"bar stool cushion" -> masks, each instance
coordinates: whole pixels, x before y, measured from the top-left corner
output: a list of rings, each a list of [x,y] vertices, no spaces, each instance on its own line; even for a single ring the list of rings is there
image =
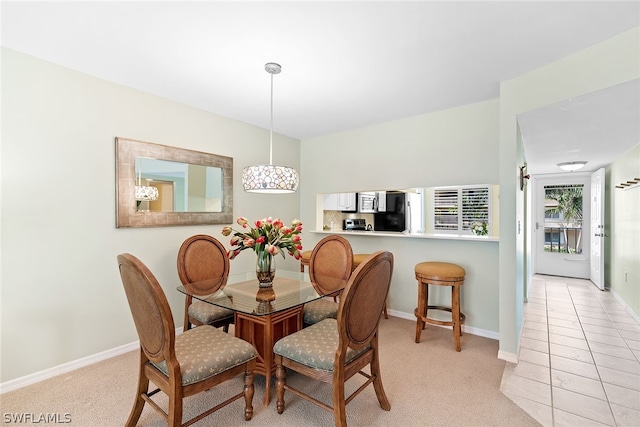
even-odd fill
[[[370,256],[372,255],[370,254],[354,254],[353,257],[353,269],[354,269],[361,263]]]
[[[308,250],[310,251],[305,251],[301,253],[301,262],[302,262],[307,265],[308,265],[309,262],[311,257],[312,251],[313,250]]]
[[[455,264],[443,262],[424,262],[416,264],[415,268],[415,275],[418,280],[422,279],[427,280],[453,282],[464,280],[466,273],[463,267]]]
[[[300,264],[300,272],[304,272],[305,268],[305,266],[309,266],[312,251],[305,251],[301,253]]]

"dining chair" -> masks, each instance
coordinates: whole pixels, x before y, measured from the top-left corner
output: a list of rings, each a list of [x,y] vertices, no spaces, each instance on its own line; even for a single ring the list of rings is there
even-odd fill
[[[314,247],[309,260],[309,275],[316,292],[322,295],[333,296],[333,300],[322,298],[306,304],[303,309],[303,324],[307,326],[328,318],[336,318],[338,310],[338,305],[336,298],[350,276],[352,271],[353,261],[353,254],[351,246],[348,240],[338,235],[329,235],[320,240]]]
[[[169,426],[187,426],[207,416],[224,406],[243,397],[245,401],[244,418],[250,420],[253,414],[254,375],[257,353],[252,345],[209,325],[200,326],[176,336],[174,322],[167,299],[159,283],[151,272],[141,261],[131,254],[119,254],[117,258],[121,278],[140,342],[139,377],[135,402],[126,424],[131,427],[136,425],[146,402],[163,415]],[[244,385],[242,391],[183,424],[182,419],[184,398],[207,390],[244,373]],[[168,396],[168,411],[163,410],[151,397],[161,390]],[[150,380],[158,388],[149,392]]]
[[[340,298],[339,309],[337,319],[326,319],[276,341],[274,347],[276,370],[276,410],[281,415],[285,409],[284,392],[287,390],[325,409],[333,412],[335,425],[342,427],[347,426],[345,406],[367,386],[372,383],[381,408],[388,411],[391,407],[384,390],[381,378],[378,351],[378,328],[381,312],[389,290],[394,262],[393,255],[386,251],[378,251],[356,268]],[[333,385],[332,406],[286,384],[286,368],[303,375]],[[357,373],[362,375],[367,379],[357,390],[345,398],[345,382]],[[370,374],[362,371],[368,364],[370,368]]]
[[[229,261],[225,247],[214,237],[202,234],[198,234],[190,237],[183,242],[178,252],[177,261],[178,276],[188,293],[185,297],[184,324],[183,330],[189,330],[193,325],[197,326],[207,324],[216,327],[222,327],[226,333],[234,319],[233,311],[201,301],[193,301],[193,295],[209,295],[224,287],[226,283],[230,268]]]

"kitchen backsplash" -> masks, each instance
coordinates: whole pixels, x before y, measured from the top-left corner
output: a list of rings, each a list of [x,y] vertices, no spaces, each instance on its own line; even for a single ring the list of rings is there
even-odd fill
[[[360,218],[365,219],[366,223],[373,226],[374,218],[374,214],[350,213],[344,213],[340,211],[330,210],[323,210],[323,228],[326,230],[334,229],[332,230],[342,230],[343,224],[343,219]]]

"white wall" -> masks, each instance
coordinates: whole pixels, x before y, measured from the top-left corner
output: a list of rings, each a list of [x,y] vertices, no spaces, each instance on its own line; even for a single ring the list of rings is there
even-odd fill
[[[500,109],[500,232],[500,353],[514,355],[517,351],[522,315],[525,278],[523,274],[526,255],[522,227],[526,222],[524,204],[525,193],[519,191],[519,167],[525,161],[516,123],[516,115],[528,111],[632,80],[640,77],[640,30],[635,28],[549,65],[508,81],[501,82]],[[518,221],[522,226],[518,234]]]
[[[323,193],[369,190],[387,190],[445,185],[480,184],[495,184],[498,179],[498,100],[491,100],[448,110],[427,114],[302,141],[301,154],[301,215],[304,222],[312,224],[316,217],[316,194]],[[462,306],[467,318],[467,326],[498,334],[498,243],[366,236],[348,236],[355,253],[368,253],[382,249],[391,251],[396,259],[388,304],[388,308],[412,316],[417,304],[417,284],[414,273],[415,263],[436,260],[458,263],[466,269],[467,275],[462,291]],[[450,293],[448,289],[433,291],[433,298],[450,305]],[[407,330],[407,344],[412,345],[415,330]],[[307,241],[319,241],[323,234],[307,235]]]
[[[117,270],[116,255],[126,251],[138,256],[155,274],[165,289],[178,327],[183,315],[183,297],[174,289],[179,283],[175,266],[177,250],[184,239],[194,234],[205,233],[218,237],[228,247],[227,239],[220,235],[221,226],[195,226],[140,229],[115,229],[115,159],[114,138],[118,136],[234,157],[234,215],[257,219],[266,216],[280,216],[287,222],[298,216],[299,194],[270,196],[244,193],[241,187],[241,173],[244,166],[268,162],[268,130],[251,126],[105,81],[3,48],[2,53],[2,219],[1,383],[133,342],[137,337]],[[274,134],[274,159],[299,169],[299,141]],[[232,273],[252,271],[256,258],[248,253],[231,261]],[[289,256],[286,262],[279,260],[279,267],[297,271],[297,262]]]
[[[351,238],[356,253],[388,248],[397,256],[388,308],[411,314],[416,305],[417,292],[413,269],[416,262],[437,258],[463,264],[468,274],[462,297],[468,325],[500,334],[500,351],[505,358],[516,353],[521,322],[525,241],[516,236],[518,219],[524,223],[526,207],[518,188],[518,167],[524,160],[517,136],[516,114],[640,77],[639,32],[637,28],[545,67],[501,84],[500,99],[302,141],[300,148],[296,140],[276,135],[274,159],[300,169],[301,181],[299,195],[275,196],[244,194],[239,186],[241,169],[246,165],[266,162],[268,131],[113,84],[6,49],[2,49],[2,248],[2,315],[2,382],[32,373],[134,341],[136,336],[116,268],[115,255],[127,250],[147,263],[163,284],[176,318],[182,315],[182,297],[174,290],[178,280],[174,265],[177,248],[186,237],[201,232],[219,236],[220,226],[147,229],[115,229],[114,140],[116,136],[234,156],[234,214],[256,219],[267,215],[280,216],[286,221],[299,212],[308,229],[316,218],[316,194],[322,193],[467,184],[500,184],[500,243],[358,237]],[[232,262],[232,273],[252,270],[254,258],[243,255]],[[321,235],[305,232],[304,249],[312,248]],[[289,258],[281,267],[295,271],[298,265]],[[407,331],[408,343],[412,342],[413,331]]]
[[[640,317],[640,187],[625,190],[614,187],[619,184],[630,180],[640,178],[640,140],[639,144],[617,160],[606,169],[607,194],[605,220],[605,230],[609,237],[605,239],[605,282],[611,285],[611,290],[624,300],[626,305]]]

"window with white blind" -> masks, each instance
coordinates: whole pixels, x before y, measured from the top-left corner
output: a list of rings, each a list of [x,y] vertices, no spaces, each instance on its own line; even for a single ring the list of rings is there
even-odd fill
[[[491,211],[490,213],[491,192],[489,186],[465,186],[461,187],[457,187],[435,188],[433,194],[433,212],[432,217],[433,231],[438,232],[467,233],[474,222],[484,222],[491,230]]]

